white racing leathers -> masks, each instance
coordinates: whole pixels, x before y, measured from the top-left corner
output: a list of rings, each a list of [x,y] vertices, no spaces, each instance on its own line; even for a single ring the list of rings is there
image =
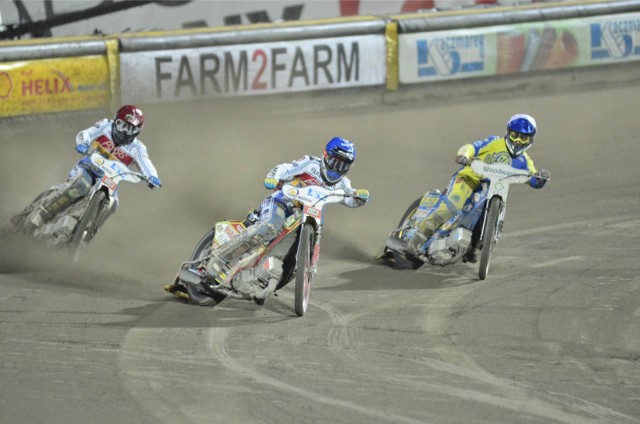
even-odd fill
[[[112,160],[118,160],[128,166],[135,164],[143,175],[150,177],[158,177],[156,169],[148,155],[146,147],[138,138],[126,145],[116,146],[111,136],[112,121],[104,118],[93,126],[78,133],[76,137],[76,145],[82,144],[91,145],[92,142],[97,141],[100,153]],[[83,157],[70,171],[67,181],[59,186],[58,193],[53,199],[42,207],[48,218],[53,216],[65,209],[70,205],[86,195],[98,176],[90,172],[90,161],[89,157]],[[113,211],[118,207],[118,199],[116,193]]]
[[[276,166],[267,174],[267,178],[273,178],[279,181],[284,181],[289,182],[295,180],[302,182],[302,185],[319,185],[331,189],[343,189],[348,194],[354,194],[355,190],[352,188],[350,180],[345,176],[339,181],[333,185],[327,184],[323,179],[321,173],[322,159],[311,156],[305,156],[300,159],[289,163],[281,164]],[[362,204],[352,197],[345,197],[342,203],[346,206],[354,208],[362,206]],[[280,192],[276,192],[273,196],[283,197]]]
[[[101,153],[109,155],[111,159],[120,161],[129,167],[133,162],[138,167],[141,173],[147,177],[158,177],[156,169],[148,155],[146,147],[141,141],[136,138],[133,142],[122,146],[116,146],[111,136],[112,121],[107,119],[103,119],[90,128],[80,131],[76,137],[76,144],[86,144],[90,145],[94,140],[98,142],[100,146]]]
[[[294,204],[278,190],[262,202],[257,212],[257,222],[239,236],[226,243],[217,250],[216,256],[228,263],[261,243],[267,244],[277,236],[281,230],[285,219],[293,213]],[[273,178],[279,181],[292,182],[302,185],[319,185],[327,188],[342,189],[348,194],[356,193],[347,177],[342,177],[340,181],[331,186],[323,180],[321,173],[322,159],[311,156],[305,156],[293,162],[277,165],[267,174],[266,178]],[[345,206],[354,208],[364,205],[352,197],[345,197],[342,202]]]

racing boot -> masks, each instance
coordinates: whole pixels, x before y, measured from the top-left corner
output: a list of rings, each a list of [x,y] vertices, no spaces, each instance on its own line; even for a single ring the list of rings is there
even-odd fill
[[[474,248],[470,248],[465,254],[462,259],[464,263],[476,263],[477,261],[477,256],[476,249]]]

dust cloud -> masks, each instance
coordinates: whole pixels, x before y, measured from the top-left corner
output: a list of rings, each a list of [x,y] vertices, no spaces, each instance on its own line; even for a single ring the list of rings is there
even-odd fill
[[[332,205],[327,212],[320,265],[323,255],[371,263],[380,252],[385,240],[411,202],[430,188],[444,189],[457,166],[452,160],[459,146],[492,135],[502,135],[508,117],[515,113],[530,113],[538,120],[539,134],[530,152],[538,167],[550,168],[553,180],[572,177],[564,175],[561,159],[571,154],[562,139],[598,126],[603,118],[591,116],[594,109],[583,103],[580,93],[538,96],[519,82],[509,91],[501,90],[499,95],[477,96],[480,85],[466,88],[468,96],[455,96],[464,84],[443,86],[437,99],[433,91],[422,100],[379,104],[380,92],[350,93],[341,98],[309,96],[296,105],[265,98],[257,100],[242,99],[166,105],[141,105],[145,114],[145,127],[141,137],[158,171],[164,187],[152,191],[144,185],[124,184],[120,190],[120,207],[82,255],[80,263],[72,266],[66,254],[45,249],[7,235],[1,235],[0,272],[37,272],[46,269],[48,277],[72,284],[120,287],[124,293],[144,287],[151,298],[172,280],[181,262],[188,258],[199,239],[220,219],[243,217],[270,193],[261,186],[264,176],[273,166],[308,154],[320,156],[325,143],[335,135],[350,139],[357,146],[357,160],[349,175],[354,187],[371,190],[371,202],[363,208],[353,209]],[[83,113],[51,119],[1,123],[3,150],[0,169],[0,219],[3,223],[29,203],[43,189],[65,180],[68,171],[79,158],[73,147],[75,134],[112,112]],[[601,110],[613,130],[624,127],[628,107],[620,103]],[[595,146],[572,152],[579,158],[594,154]],[[541,205],[552,188],[536,197]],[[511,210],[518,214],[518,200],[512,201]],[[361,101],[362,107],[344,107]],[[634,67],[625,72],[637,75]],[[627,97],[622,87],[619,98]],[[321,101],[325,107],[314,110]]]

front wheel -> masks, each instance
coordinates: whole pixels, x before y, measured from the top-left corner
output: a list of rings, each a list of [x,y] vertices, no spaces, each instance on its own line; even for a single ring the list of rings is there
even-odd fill
[[[502,199],[498,197],[495,197],[491,199],[487,212],[486,222],[483,234],[482,246],[479,271],[479,279],[484,280],[488,274],[491,254],[493,248],[497,241],[496,234],[497,236],[498,220],[502,205]]]
[[[295,287],[295,311],[298,316],[303,316],[307,309],[310,297],[311,283],[313,275],[313,267],[312,258],[315,241],[314,230],[311,225],[304,225],[301,232],[299,242],[299,246],[297,254],[297,267]]]
[[[107,195],[102,191],[97,191],[90,200],[88,205],[77,226],[72,239],[70,243],[70,247],[75,250],[75,258],[77,259],[79,253],[89,242],[96,234],[100,226],[99,217],[101,212],[107,204]]]

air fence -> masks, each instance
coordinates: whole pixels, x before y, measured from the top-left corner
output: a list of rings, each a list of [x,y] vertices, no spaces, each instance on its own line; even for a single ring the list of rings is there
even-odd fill
[[[327,94],[352,89],[377,88],[385,93],[452,80],[525,74],[637,61],[640,57],[640,1],[582,2],[543,4],[430,13],[346,18],[103,36],[23,40],[0,43],[0,119],[94,109],[113,109],[121,103],[155,104],[236,97],[248,97],[320,92]]]

